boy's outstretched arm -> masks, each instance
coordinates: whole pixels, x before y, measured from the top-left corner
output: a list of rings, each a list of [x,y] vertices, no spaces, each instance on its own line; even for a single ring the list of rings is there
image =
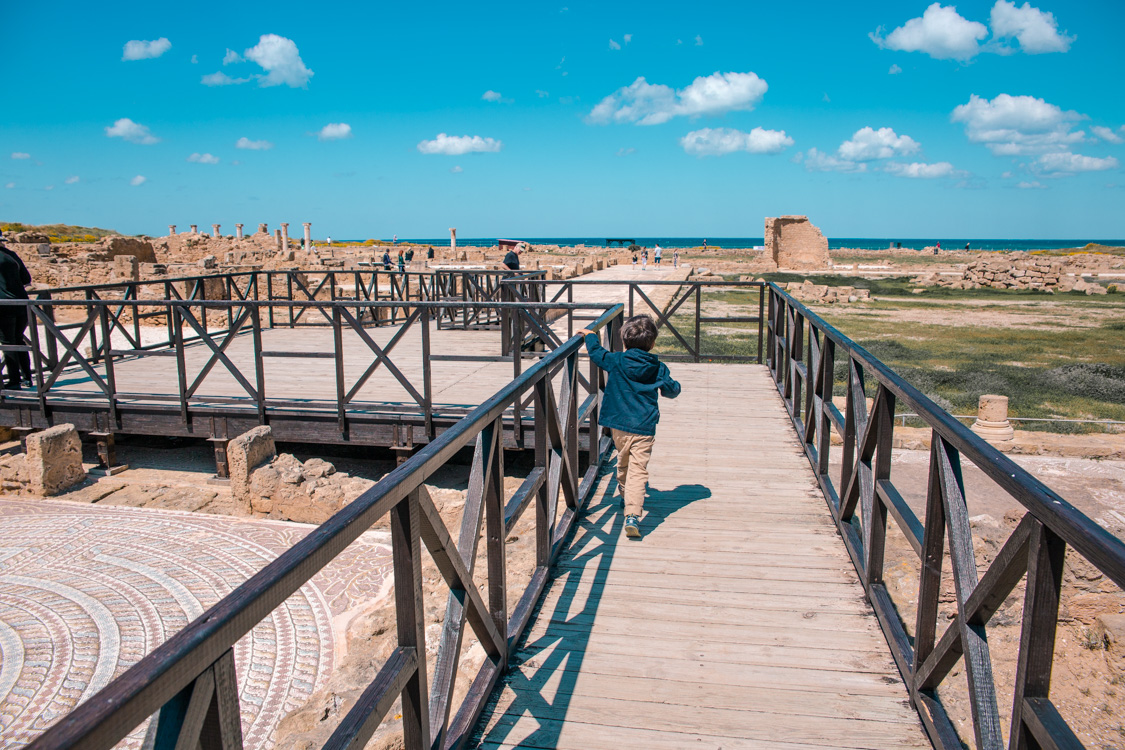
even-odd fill
[[[660,378],[661,382],[660,389],[660,394],[668,398],[675,398],[681,393],[681,387],[679,383],[671,377],[670,372],[666,365],[662,363],[661,366]]]
[[[584,328],[576,332],[576,335],[583,335],[589,357],[598,368],[607,369],[606,361],[611,353],[600,344],[598,335],[588,329]]]

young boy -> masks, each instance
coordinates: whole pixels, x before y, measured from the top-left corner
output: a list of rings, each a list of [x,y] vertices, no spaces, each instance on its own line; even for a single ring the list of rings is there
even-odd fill
[[[657,337],[657,326],[648,314],[626,318],[620,332],[625,352],[610,352],[601,346],[597,335],[585,328],[577,332],[584,336],[590,359],[608,374],[599,419],[601,426],[610,428],[618,454],[618,483],[624,499],[626,516],[624,529],[627,537],[638,540],[641,536],[639,524],[648,480],[648,464],[654,443],[656,425],[659,420],[658,394],[670,398],[679,396],[681,385],[671,378],[668,368],[651,352]]]

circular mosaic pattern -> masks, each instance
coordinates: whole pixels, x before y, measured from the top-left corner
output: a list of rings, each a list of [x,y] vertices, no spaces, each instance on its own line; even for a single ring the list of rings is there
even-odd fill
[[[91,696],[297,541],[313,527],[142,509],[85,507],[61,502],[0,500],[0,748],[23,746],[82,701]],[[350,547],[347,555],[303,587],[237,643],[234,649],[245,747],[270,747],[277,723],[289,711],[301,705],[326,679],[334,660],[333,616],[351,608],[357,601],[384,594],[389,572],[389,549],[379,541],[364,538]],[[132,733],[126,745],[139,747],[144,727]]]

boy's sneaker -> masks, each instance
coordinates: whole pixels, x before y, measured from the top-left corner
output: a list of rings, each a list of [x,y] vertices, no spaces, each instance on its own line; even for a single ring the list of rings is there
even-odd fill
[[[626,516],[624,527],[625,533],[628,538],[637,539],[641,538],[641,534],[638,516],[633,515]]]

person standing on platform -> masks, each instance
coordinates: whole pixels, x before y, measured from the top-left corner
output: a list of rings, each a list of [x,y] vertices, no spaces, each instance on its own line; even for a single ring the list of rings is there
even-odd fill
[[[0,299],[9,300],[28,300],[28,295],[24,286],[31,283],[30,273],[18,255],[3,244],[3,235],[0,233]],[[23,334],[28,324],[26,307],[13,305],[0,306],[0,343],[9,346],[25,346]],[[19,390],[23,387],[32,387],[32,376],[29,352],[4,351],[3,356],[5,375],[4,388],[10,390]]]
[[[671,377],[668,367],[651,351],[657,339],[657,326],[649,315],[638,315],[626,319],[619,332],[625,352],[610,352],[601,345],[597,334],[585,328],[576,333],[582,335],[591,361],[608,374],[599,414],[599,425],[609,428],[618,454],[618,483],[625,507],[625,535],[632,539],[641,539],[640,521],[648,482],[648,465],[655,439],[656,426],[659,420],[659,397],[676,398],[681,392],[681,385]]]
[[[506,278],[512,276],[514,272],[519,271],[520,268],[519,255],[521,251],[519,245],[514,245],[505,255],[501,263],[509,273],[505,274]]]

